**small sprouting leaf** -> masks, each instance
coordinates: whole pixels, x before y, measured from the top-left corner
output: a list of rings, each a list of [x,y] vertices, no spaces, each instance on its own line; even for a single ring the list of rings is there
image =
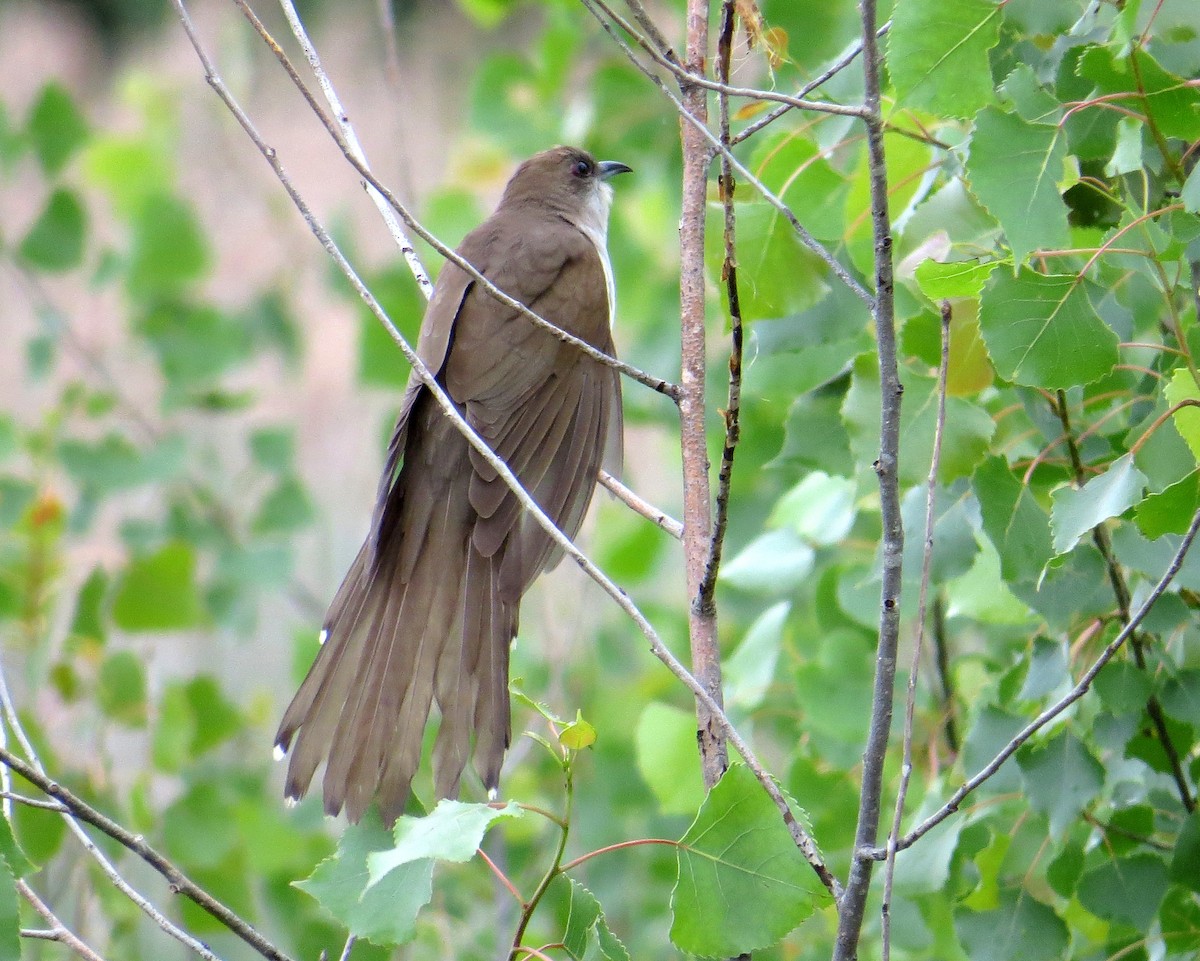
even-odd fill
[[[665,814],[692,814],[704,798],[704,788],[696,747],[697,720],[695,714],[660,702],[650,701],[642,711],[635,730],[635,748],[638,771],[657,799],[660,810]]]
[[[583,719],[581,712],[577,710],[577,717],[559,732],[558,739],[563,746],[571,750],[580,750],[589,747],[595,743],[597,736],[595,729],[590,723]]]
[[[1109,373],[1117,362],[1118,337],[1098,315],[1087,293],[1086,284],[1074,275],[1044,275],[1023,267],[1016,276],[1006,271],[997,271],[983,295],[979,318],[985,343],[998,373],[1007,380],[1028,386],[1055,389],[1087,384]]]
[[[437,804],[434,810],[424,817],[403,816],[397,821],[393,830],[394,845],[390,849],[372,852],[366,857],[369,874],[368,890],[378,884],[392,872],[406,865],[423,860],[440,860],[462,863],[473,857],[487,830],[496,820],[522,817],[523,811],[514,805],[496,808],[486,804],[474,804],[444,799]]]
[[[1100,791],[1104,782],[1104,768],[1082,741],[1071,732],[1059,732],[1038,747],[1018,752],[1017,759],[1026,793],[1033,808],[1048,815],[1051,835],[1059,836]]]
[[[753,775],[743,764],[731,766],[708,796],[678,848],[678,878],[672,897],[671,939],[681,950],[703,957],[729,957],[767,947],[781,939],[827,900],[825,892],[791,837],[777,809]]]
[[[134,632],[180,630],[196,626],[203,620],[203,613],[195,580],[196,559],[192,546],[177,541],[166,544],[156,553],[134,559],[119,578],[112,610],[114,622],[123,630]]]
[[[1054,492],[1050,523],[1054,538],[1053,548],[1056,554],[1062,554],[1072,549],[1081,536],[1109,518],[1119,516],[1140,500],[1148,480],[1134,464],[1132,455],[1126,454],[1114,461],[1104,473],[1092,478],[1080,489],[1065,487]]]
[[[993,84],[988,52],[999,40],[1000,10],[996,3],[985,0],[948,0],[934,4],[919,0],[898,0],[888,41],[888,67],[899,99],[903,107],[927,109],[940,116],[969,117],[994,99]]]
[[[50,272],[59,272],[71,269],[82,262],[87,224],[86,212],[76,194],[66,189],[58,189],[53,192],[39,216],[20,243],[19,254],[31,266]]]
[[[1169,881],[1168,867],[1162,859],[1154,855],[1143,853],[1123,858],[1108,860],[1083,874],[1080,879],[1076,893],[1080,902],[1086,909],[1102,919],[1127,925],[1144,932],[1149,927],[1166,892]]]
[[[1070,241],[1066,210],[1057,182],[1063,171],[1066,152],[1064,139],[1058,127],[1029,123],[1016,116],[989,105],[977,117],[966,168],[972,192],[1002,226],[1016,265],[1022,265],[1030,253],[1037,249],[1066,247]]]
[[[50,82],[43,87],[31,109],[27,129],[36,154],[44,172],[49,175],[57,174],[87,138],[88,128],[85,120],[66,89],[58,82]]]

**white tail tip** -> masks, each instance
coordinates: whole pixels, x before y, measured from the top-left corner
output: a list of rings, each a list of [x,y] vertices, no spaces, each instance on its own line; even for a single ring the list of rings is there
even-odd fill
[[[273,759],[277,762],[283,760],[286,755],[285,749],[279,744],[275,744],[272,751]]]

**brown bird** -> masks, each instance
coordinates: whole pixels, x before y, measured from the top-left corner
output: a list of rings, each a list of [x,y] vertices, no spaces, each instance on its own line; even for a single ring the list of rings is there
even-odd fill
[[[389,825],[403,812],[420,759],[424,730],[435,702],[441,719],[432,759],[437,797],[454,797],[474,741],[474,765],[489,793],[495,793],[511,732],[508,680],[509,649],[517,631],[520,599],[540,572],[556,564],[561,553],[490,465],[465,440],[414,373],[408,384],[386,459],[370,532],[326,613],[319,654],[283,717],[276,739],[277,754],[291,750],[284,792],[291,800],[303,797],[322,759],[325,811],[358,821],[375,796]],[[505,462],[547,515],[570,537],[576,535],[591,500],[602,462],[618,470],[621,453],[621,394],[618,374],[496,300],[458,265],[445,264],[424,317],[417,352],[472,427]],[[515,171],[494,214],[466,237],[457,252],[497,287],[563,330],[612,355],[613,281],[605,244],[613,175],[631,169],[568,146],[534,155]]]

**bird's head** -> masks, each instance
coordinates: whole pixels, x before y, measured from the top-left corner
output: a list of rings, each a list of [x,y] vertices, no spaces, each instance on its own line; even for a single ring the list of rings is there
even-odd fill
[[[559,146],[533,156],[521,165],[510,180],[505,190],[501,204],[535,204],[546,205],[582,226],[593,226],[602,233],[606,227],[612,191],[607,181],[617,174],[631,171],[630,167],[618,161],[598,161],[583,149],[567,146]]]

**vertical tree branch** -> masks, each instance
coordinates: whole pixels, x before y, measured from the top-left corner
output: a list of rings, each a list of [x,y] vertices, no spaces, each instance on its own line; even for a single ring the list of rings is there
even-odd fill
[[[707,122],[707,92],[697,85],[684,83],[682,93],[683,107],[698,123],[681,123],[683,170],[680,234],[681,351],[682,359],[680,402],[681,438],[684,496],[684,543],[687,587],[691,601],[689,611],[689,631],[693,674],[715,703],[722,704],[721,678],[715,606],[700,595],[712,534],[709,470],[705,428],[705,396],[706,362],[704,244],[707,174],[710,156],[705,139],[696,127]],[[705,785],[712,788],[727,767],[726,739],[707,708],[697,703],[697,736]],[[686,62],[690,72],[705,75],[709,8],[706,0],[688,0]]]
[[[933,450],[927,481],[927,495],[916,635],[914,640],[907,687],[903,736],[903,753],[901,779],[895,802],[892,822],[887,841],[887,854],[884,876],[884,889],[881,913],[882,961],[890,960],[891,904],[895,866],[896,844],[900,834],[904,807],[912,771],[912,749],[917,679],[925,630],[925,619],[934,543],[935,509],[938,472],[944,434],[949,355],[951,310],[949,302],[944,300],[941,307],[941,349],[937,390],[937,411]]]
[[[856,956],[873,865],[871,852],[876,842],[881,806],[883,770],[893,707],[900,606],[902,558],[904,540],[899,498],[898,471],[900,409],[902,391],[897,368],[894,322],[892,244],[880,99],[881,54],[876,36],[876,0],[861,0],[864,81],[875,270],[875,295],[873,308],[881,392],[880,453],[875,466],[880,488],[883,545],[880,623],[870,724],[864,758],[862,783],[853,857],[840,911],[833,961],[850,961]]]
[[[703,609],[715,608],[715,592],[728,520],[728,512],[734,457],[740,437],[740,405],[743,353],[743,326],[737,276],[734,198],[736,180],[728,155],[722,153],[719,186],[724,218],[722,278],[725,284],[731,321],[728,396],[726,408],[723,412],[725,434],[718,474],[715,520],[703,580],[697,593],[699,607]],[[724,0],[718,41],[717,76],[722,83],[728,83],[736,21],[735,0]],[[729,96],[721,91],[718,95],[719,115],[719,133],[722,143],[728,147],[730,138]]]

